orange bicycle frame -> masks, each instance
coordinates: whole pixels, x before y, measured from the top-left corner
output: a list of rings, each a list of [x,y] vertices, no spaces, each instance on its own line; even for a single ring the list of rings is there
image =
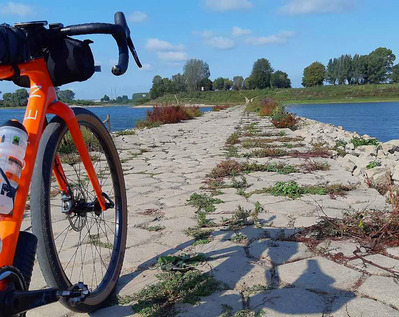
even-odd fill
[[[14,208],[12,214],[8,215],[0,215],[0,238],[2,243],[2,247],[0,255],[0,267],[9,265],[13,265],[14,257],[24,213],[37,153],[41,137],[46,125],[46,114],[54,114],[62,118],[67,125],[95,192],[99,203],[102,210],[106,211],[106,203],[86,145],[77,120],[72,109],[68,106],[58,101],[54,87],[48,73],[47,67],[43,58],[18,65],[21,76],[28,76],[30,80],[30,88],[29,99],[23,122],[28,134],[28,143],[25,158],[25,166],[22,172],[17,192],[14,203]],[[53,171],[61,191],[67,192],[68,186],[65,182],[64,172],[57,156],[56,163]],[[0,66],[0,80],[11,78],[15,73],[13,66]]]

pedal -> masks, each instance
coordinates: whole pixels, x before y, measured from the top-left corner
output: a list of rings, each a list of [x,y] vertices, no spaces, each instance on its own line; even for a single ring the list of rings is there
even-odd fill
[[[90,294],[90,292],[87,285],[86,285],[81,282],[78,283],[70,287],[68,290],[64,291],[59,291],[58,296],[61,298],[65,298],[69,303],[73,305],[77,305],[79,303],[84,301]]]

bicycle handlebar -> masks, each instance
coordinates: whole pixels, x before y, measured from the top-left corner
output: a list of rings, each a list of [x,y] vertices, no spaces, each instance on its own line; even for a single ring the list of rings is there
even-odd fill
[[[117,76],[122,75],[125,73],[128,67],[129,59],[129,55],[128,48],[129,48],[133,56],[138,67],[142,69],[142,66],[130,35],[130,30],[127,24],[124,14],[121,12],[117,12],[114,16],[115,24],[103,23],[89,23],[69,26],[60,28],[59,32],[63,35],[68,35],[72,36],[76,35],[99,34],[111,34],[117,43],[119,52],[119,60],[117,65],[113,66],[112,73]]]

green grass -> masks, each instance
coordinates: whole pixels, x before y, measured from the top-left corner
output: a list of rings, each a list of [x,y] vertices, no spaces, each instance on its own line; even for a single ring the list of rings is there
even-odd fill
[[[325,86],[305,88],[279,89],[250,90],[240,91],[219,91],[191,92],[181,93],[176,95],[181,103],[194,104],[200,103],[212,105],[223,104],[237,105],[245,103],[245,96],[250,99],[256,97],[255,101],[259,101],[266,98],[271,98],[284,104],[319,103],[355,103],[366,102],[399,101],[399,84],[379,84],[377,85]],[[166,95],[153,101],[155,103],[165,103],[172,104],[176,102],[175,95]]]

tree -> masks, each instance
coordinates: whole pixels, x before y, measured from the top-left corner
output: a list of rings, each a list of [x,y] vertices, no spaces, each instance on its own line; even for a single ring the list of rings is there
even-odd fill
[[[187,84],[185,76],[179,73],[177,74],[172,76],[172,83],[176,92],[183,92],[187,91]]]
[[[352,59],[351,55],[343,55],[337,59],[333,59],[335,60],[334,66],[335,64],[335,69],[334,71],[337,78],[338,84],[342,85],[346,83],[350,84],[352,79]],[[327,69],[328,71],[328,66]]]
[[[327,66],[326,75],[326,79],[331,85],[335,85],[337,82],[338,77],[337,72],[337,67],[338,61],[335,57],[334,59],[330,59],[328,64]]]
[[[224,90],[229,90],[231,89],[233,85],[233,81],[229,80],[231,79],[226,78],[224,82]]]
[[[165,93],[164,89],[163,80],[161,76],[157,75],[153,78],[152,84],[153,82],[152,88],[151,88],[149,93],[151,99],[155,99],[161,96]]]
[[[304,69],[304,73],[302,81],[302,85],[305,87],[310,87],[314,86],[323,85],[324,80],[326,75],[326,70],[324,65],[319,62],[315,62],[310,65]]]
[[[233,90],[241,90],[243,87],[244,82],[244,78],[241,76],[235,76],[233,79],[233,87],[232,85]]]
[[[274,70],[273,69],[270,63],[267,59],[263,58],[259,59],[254,63],[251,75],[251,79],[256,88],[261,89],[262,89],[270,87],[270,83],[272,74]]]
[[[197,59],[189,59],[184,66],[184,75],[187,81],[188,90],[191,91],[195,91],[200,89],[200,83],[203,79],[207,79],[211,76],[210,75],[209,65],[205,62],[201,60]]]
[[[359,84],[368,83],[368,57],[369,56],[357,54],[353,56],[352,61],[352,84]]]
[[[399,83],[399,64],[398,64],[392,67],[392,73],[391,78],[392,82],[397,83]]]
[[[57,94],[59,99],[64,102],[71,101],[75,98],[75,93],[71,90],[60,90]]]
[[[26,106],[28,102],[29,93],[25,90],[27,89],[19,89],[12,93],[6,93],[3,95],[4,105],[7,107],[19,107]]]
[[[271,86],[274,88],[291,88],[291,82],[289,78],[287,73],[281,71],[277,71],[271,75]]]
[[[218,78],[213,81],[213,88],[217,90],[223,90],[225,86],[225,79],[221,77]]]
[[[103,96],[105,97],[101,98],[102,103],[103,102],[109,102],[110,100],[109,96],[105,95]]]
[[[201,88],[200,89],[204,91],[211,91],[213,87],[213,84],[211,80],[207,78],[206,78],[202,80],[201,79],[200,86]]]
[[[256,89],[256,86],[254,81],[252,77],[250,76],[245,79],[244,84],[245,89],[250,89],[248,90]]]
[[[14,106],[13,101],[13,93],[5,93],[3,94],[3,98],[4,106],[7,107],[12,107]]]
[[[391,50],[386,48],[380,47],[375,50],[368,55],[368,78],[370,83],[374,84],[387,82],[392,72],[392,68],[396,57]]]

